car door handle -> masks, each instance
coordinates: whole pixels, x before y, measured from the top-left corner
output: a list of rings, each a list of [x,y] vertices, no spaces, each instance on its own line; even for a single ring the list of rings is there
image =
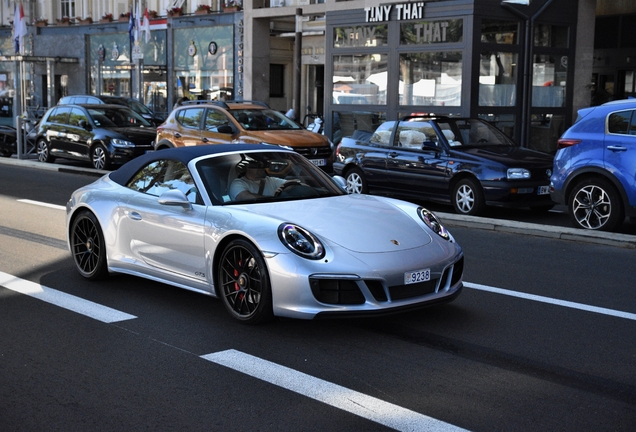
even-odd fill
[[[129,218],[133,220],[141,220],[142,218],[142,217],[139,213],[135,212],[130,212],[128,215]]]
[[[202,139],[202,142],[206,143],[210,141],[205,137]]]
[[[607,146],[607,149],[611,151],[615,151],[619,152],[622,151],[626,151],[627,149],[626,147],[622,146],[616,146],[610,145],[612,146]]]
[[[179,133],[177,132],[176,131],[174,135],[176,139],[177,138],[181,138],[183,136]]]

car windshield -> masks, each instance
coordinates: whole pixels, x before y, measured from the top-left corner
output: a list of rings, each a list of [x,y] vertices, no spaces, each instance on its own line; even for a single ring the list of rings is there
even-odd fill
[[[144,114],[151,115],[152,111],[147,107],[139,102],[133,99],[129,99],[128,102],[129,107],[134,111],[140,114]]]
[[[293,130],[302,129],[301,126],[281,113],[277,111],[269,109],[237,109],[231,111],[234,118],[247,130],[263,131],[264,130]]]
[[[346,194],[330,177],[303,157],[295,153],[278,151],[268,152],[258,151],[209,157],[196,163],[196,168],[214,205],[262,202],[272,202],[333,196]]]
[[[88,109],[88,112],[96,126],[108,128],[117,127],[151,127],[150,123],[138,114],[126,108],[122,107],[114,108],[94,108]]]
[[[515,146],[515,143],[497,128],[486,122],[478,119],[449,119],[441,120],[437,119],[436,122],[439,128],[451,146],[472,145],[480,145]]]

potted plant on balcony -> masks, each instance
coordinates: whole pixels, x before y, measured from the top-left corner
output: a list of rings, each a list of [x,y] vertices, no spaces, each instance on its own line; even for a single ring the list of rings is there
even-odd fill
[[[233,12],[240,11],[242,8],[242,1],[240,0],[225,0],[223,6],[224,13],[225,12]]]
[[[183,13],[182,8],[178,7],[174,7],[172,8],[167,10],[169,16],[171,17],[182,16]]]
[[[43,18],[38,18],[40,19],[35,19],[33,23],[36,27],[43,27],[48,26],[48,20]]]
[[[152,19],[156,19],[158,16],[158,12],[153,10],[149,10],[148,13],[149,18]]]
[[[94,23],[93,22],[92,17],[89,15],[84,18],[78,17],[75,18],[76,22],[77,22],[82,25],[86,25]]]
[[[60,19],[56,19],[57,25],[60,26],[69,26],[73,23],[72,22],[71,18],[67,16],[64,16]]]
[[[128,22],[130,19],[130,12],[124,12],[119,15],[119,21]]]
[[[196,11],[195,9],[195,14],[198,15],[209,14],[211,11],[211,7],[210,5],[200,4],[202,5],[198,5]]]
[[[99,23],[107,23],[112,22],[113,18],[113,14],[109,13],[107,13],[101,16]]]

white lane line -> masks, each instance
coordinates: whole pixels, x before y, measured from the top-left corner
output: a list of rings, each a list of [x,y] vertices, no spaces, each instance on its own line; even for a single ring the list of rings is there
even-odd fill
[[[636,314],[605,308],[599,307],[573,302],[546,297],[542,296],[509,290],[483,285],[466,282],[464,282],[464,286],[467,288],[490,292],[539,302],[596,313],[636,321]]]
[[[324,403],[383,425],[401,431],[464,431],[461,428],[381,400],[314,377],[278,364],[235,350],[228,350],[200,356],[204,359],[235,370]]]
[[[78,297],[23,279],[17,277],[0,271],[0,285],[8,289],[49,303],[100,321],[106,323],[111,323],[138,318],[137,317]]]
[[[20,202],[35,205],[51,208],[61,210],[65,210],[66,208],[67,207],[48,203],[46,203],[32,200],[24,199],[19,199],[16,201]]]

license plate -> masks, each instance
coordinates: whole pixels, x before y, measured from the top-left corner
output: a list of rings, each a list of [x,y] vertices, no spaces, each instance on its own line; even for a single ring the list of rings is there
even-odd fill
[[[538,195],[544,195],[549,194],[549,186],[540,186],[538,189]]]
[[[310,162],[316,166],[325,166],[326,164],[326,159],[310,159]]]
[[[425,282],[430,280],[430,269],[424,269],[420,270],[410,271],[404,274],[404,285],[416,283]]]

